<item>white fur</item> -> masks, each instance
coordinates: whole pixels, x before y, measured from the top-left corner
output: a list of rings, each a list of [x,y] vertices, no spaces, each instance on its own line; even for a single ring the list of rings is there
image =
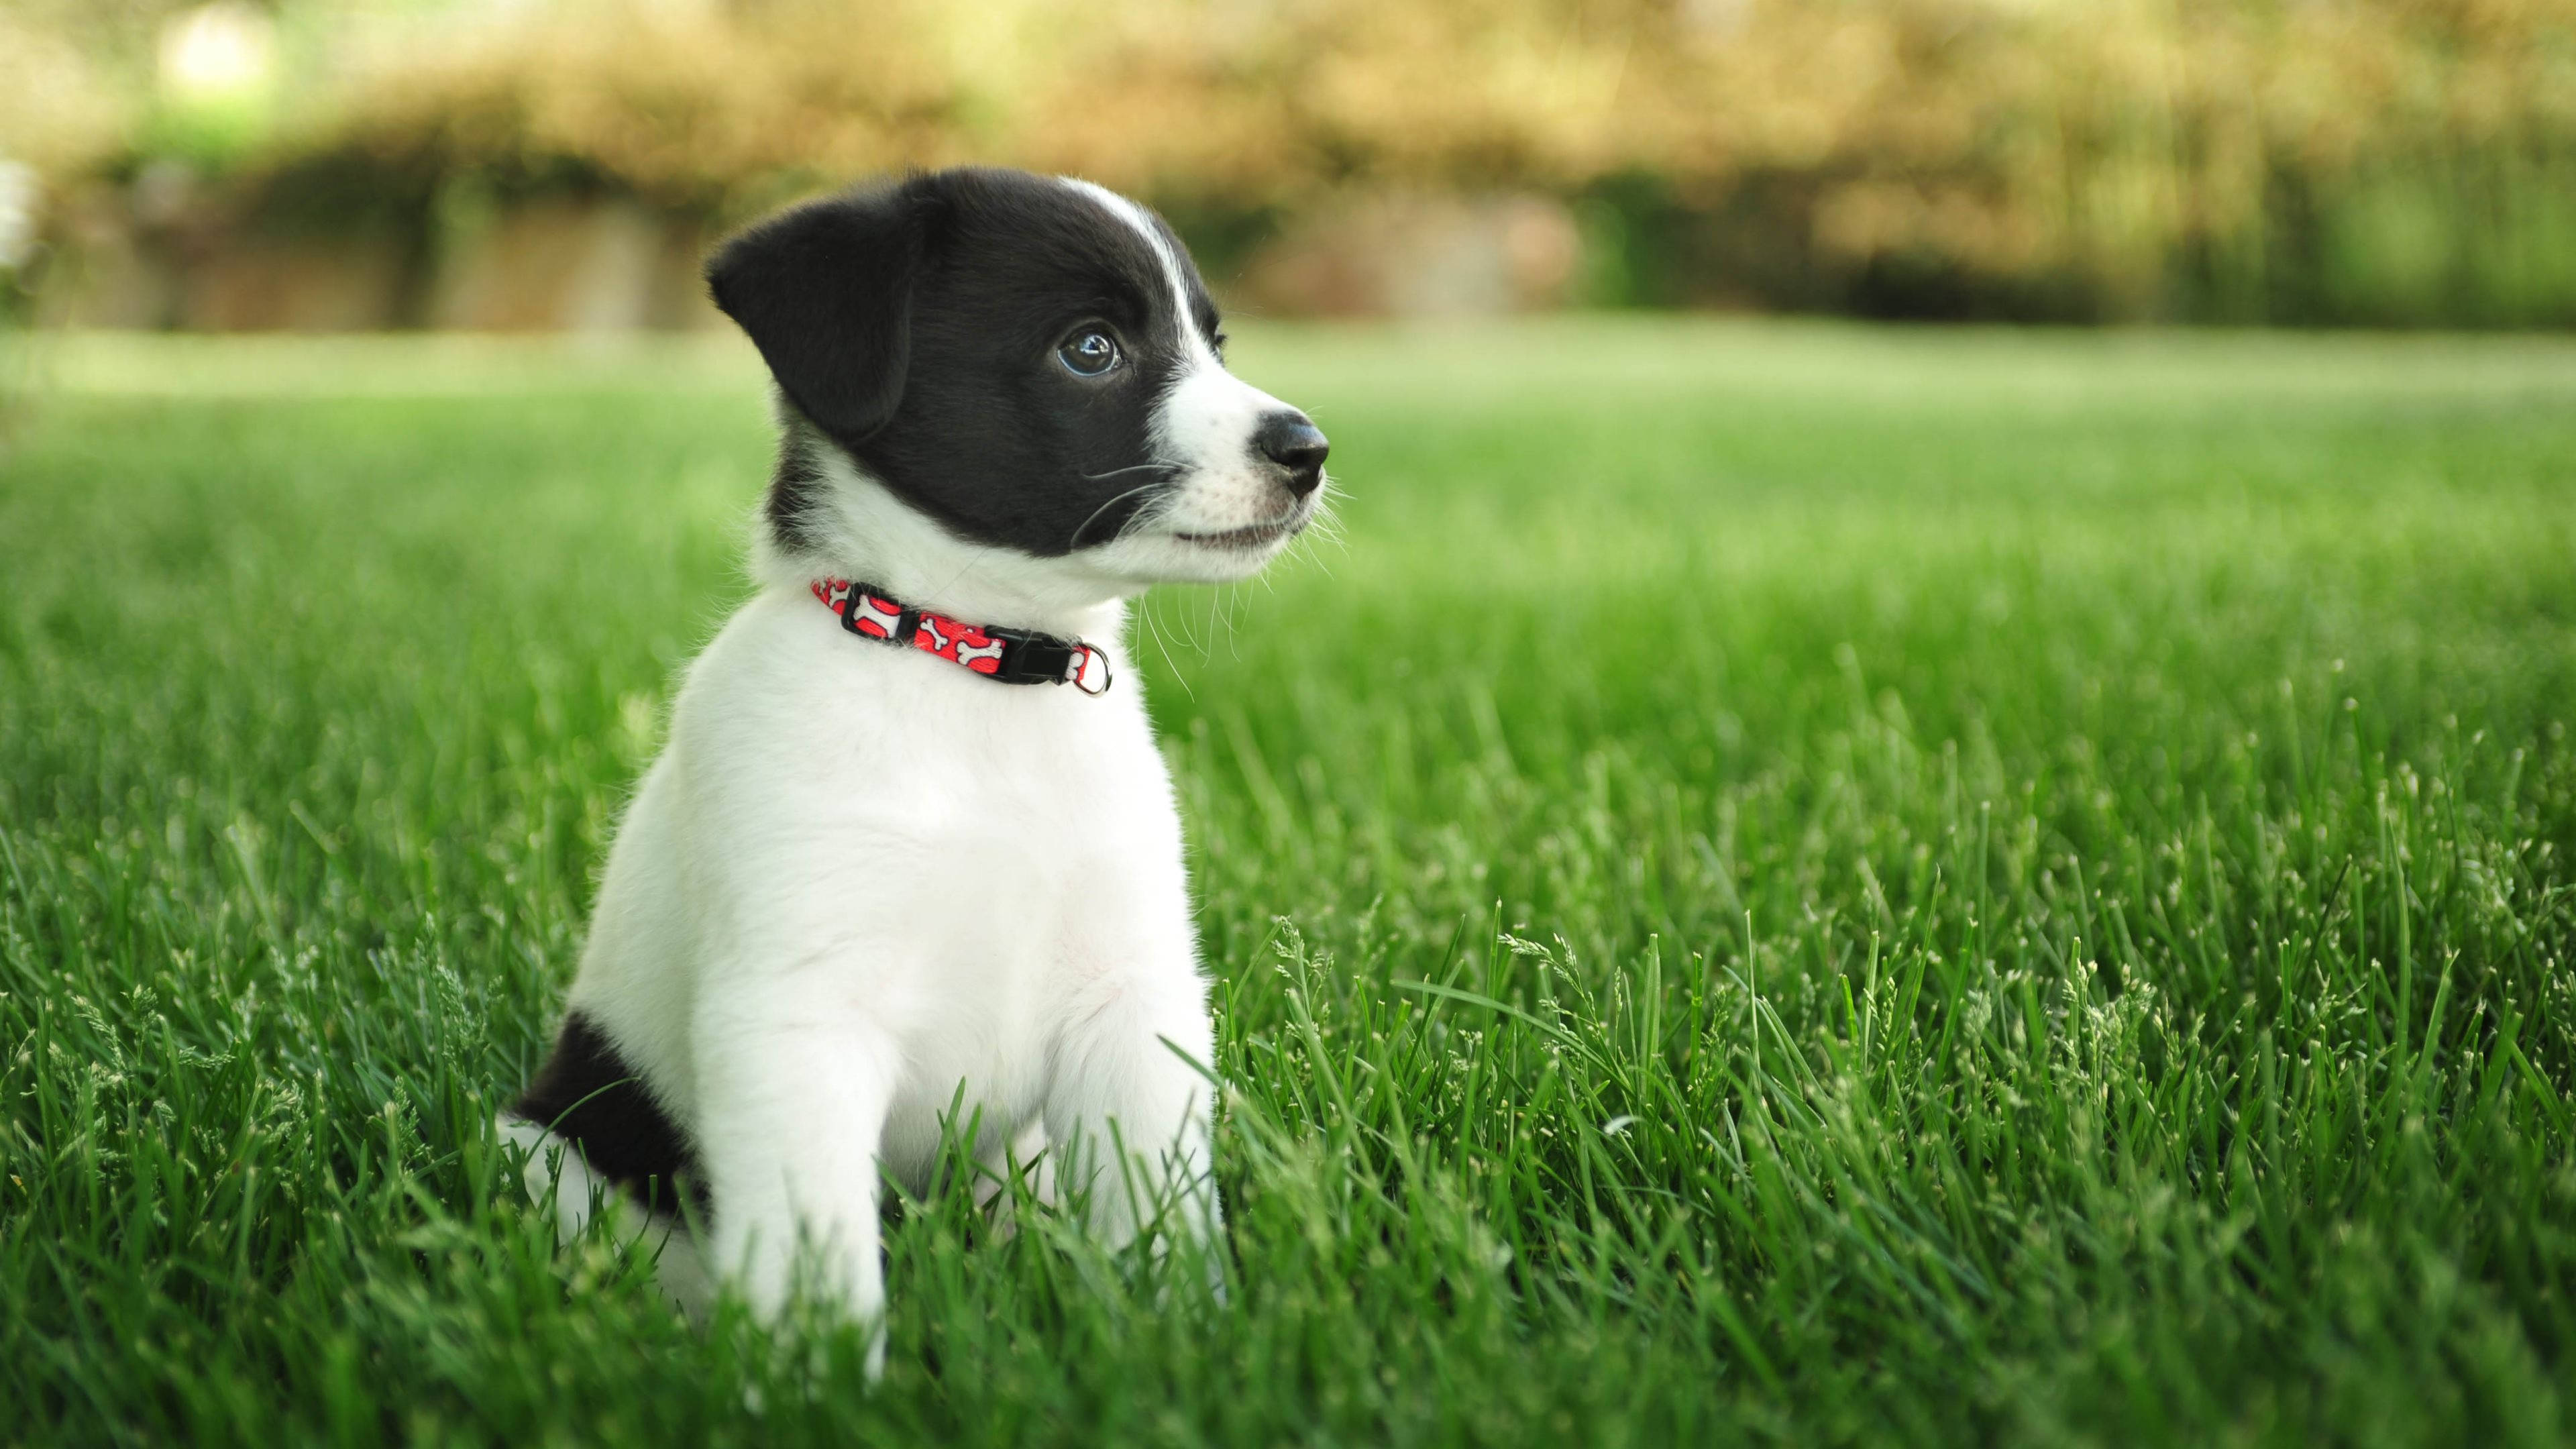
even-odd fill
[[[756,558],[761,589],[688,669],[663,752],[647,773],[613,845],[570,1004],[607,1033],[697,1150],[712,1196],[710,1244],[621,1203],[621,1235],[655,1234],[665,1287],[695,1312],[720,1278],[736,1281],[757,1313],[775,1314],[806,1263],[812,1286],[871,1323],[884,1313],[878,1234],[879,1172],[926,1191],[951,1103],[980,1121],[978,1152],[991,1166],[1045,1152],[1055,1191],[1087,1197],[1095,1231],[1114,1244],[1133,1238],[1160,1192],[1181,1232],[1211,1236],[1220,1225],[1209,1173],[1210,1033],[1172,788],[1121,640],[1125,597],[1152,580],[1236,578],[1258,569],[1287,539],[1211,545],[1190,538],[1293,517],[1311,508],[1251,466],[1250,433],[1276,401],[1228,375],[1183,314],[1194,363],[1162,405],[1157,448],[1185,470],[1172,502],[1106,545],[1053,561],[961,542],[828,448],[817,554]],[[1062,686],[1002,686],[926,654],[854,638],[807,590],[819,575],[868,580],[906,601],[968,620],[1082,637],[1107,650],[1118,680],[1103,698]],[[579,1232],[605,1199],[579,1158],[536,1128],[505,1121],[539,1197],[552,1191],[565,1235]],[[1087,187],[1154,242],[1179,301],[1180,275],[1159,234],[1123,200]]]

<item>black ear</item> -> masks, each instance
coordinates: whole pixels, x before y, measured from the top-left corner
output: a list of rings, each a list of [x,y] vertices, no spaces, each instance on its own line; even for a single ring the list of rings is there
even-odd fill
[[[844,194],[792,208],[753,226],[725,243],[708,262],[706,275],[715,303],[748,333],[789,398],[814,422],[845,440],[863,438],[890,420],[903,394],[908,363],[911,302],[935,202],[926,176],[898,184]]]

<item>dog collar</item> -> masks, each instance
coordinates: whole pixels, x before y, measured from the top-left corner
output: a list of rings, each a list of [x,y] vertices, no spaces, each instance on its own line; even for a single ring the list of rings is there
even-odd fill
[[[812,594],[839,616],[845,630],[859,637],[918,649],[1003,684],[1071,684],[1086,695],[1103,695],[1113,683],[1107,655],[1087,642],[1027,630],[968,624],[945,615],[905,605],[874,585],[835,578],[813,581]]]

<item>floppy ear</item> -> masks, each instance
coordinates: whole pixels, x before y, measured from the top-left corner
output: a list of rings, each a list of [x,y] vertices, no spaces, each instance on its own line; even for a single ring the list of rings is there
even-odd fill
[[[822,428],[845,439],[865,438],[891,418],[903,394],[908,363],[911,302],[933,204],[923,177],[896,185],[844,194],[789,209],[731,238],[710,259],[706,273],[713,300],[748,333],[791,401]]]

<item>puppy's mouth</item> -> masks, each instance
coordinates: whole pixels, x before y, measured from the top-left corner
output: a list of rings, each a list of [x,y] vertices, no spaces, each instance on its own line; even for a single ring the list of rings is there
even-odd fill
[[[1171,536],[1184,543],[1220,551],[1255,551],[1283,541],[1301,531],[1314,514],[1310,503],[1302,501],[1279,518],[1224,531],[1212,532],[1174,532]]]
[[[1292,518],[1214,533],[1176,533],[1172,536],[1185,543],[1220,550],[1249,551],[1282,540],[1298,531],[1304,520],[1293,515]]]

